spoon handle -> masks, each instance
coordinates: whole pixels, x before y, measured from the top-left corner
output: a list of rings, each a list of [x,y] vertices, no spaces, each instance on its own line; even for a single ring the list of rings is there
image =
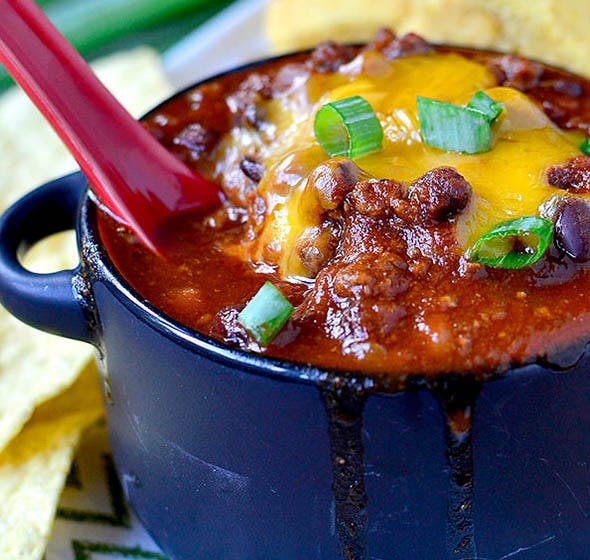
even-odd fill
[[[157,225],[174,212],[183,212],[212,207],[219,203],[220,196],[218,186],[206,180],[164,149],[120,104],[98,79],[82,58],[31,0],[0,0],[0,60],[42,113],[75,157],[101,201],[120,218],[131,226],[145,243],[154,248],[154,233]]]

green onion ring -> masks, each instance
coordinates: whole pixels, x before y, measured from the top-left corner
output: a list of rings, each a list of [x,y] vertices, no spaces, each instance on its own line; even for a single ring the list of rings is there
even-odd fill
[[[581,151],[586,155],[590,156],[590,138],[586,138],[582,143],[580,146]]]
[[[542,257],[551,242],[553,230],[552,222],[543,218],[532,216],[526,216],[510,220],[497,225],[477,240],[470,252],[470,261],[478,262],[491,267],[509,269],[520,269],[532,265]]]
[[[292,314],[294,307],[272,283],[267,281],[239,314],[237,320],[256,341],[263,345],[269,344],[281,330]]]
[[[374,152],[382,150],[383,133],[381,124],[370,104],[363,98],[359,96],[353,96],[323,105],[316,114],[314,124],[314,133],[317,141],[331,157],[344,156],[354,160]]]

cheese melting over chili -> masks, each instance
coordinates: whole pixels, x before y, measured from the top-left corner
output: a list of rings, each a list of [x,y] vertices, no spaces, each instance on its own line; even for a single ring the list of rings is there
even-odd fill
[[[355,162],[371,176],[412,182],[428,170],[443,166],[456,168],[472,186],[474,195],[467,211],[457,218],[456,230],[459,243],[465,250],[481,235],[498,223],[519,216],[539,214],[539,207],[557,193],[556,189],[548,185],[544,175],[550,165],[568,160],[580,153],[572,133],[562,131],[524,94],[512,88],[495,87],[496,80],[487,67],[456,54],[434,53],[387,61],[375,53],[365,53],[335,74],[312,74],[307,80],[293,87],[287,95],[267,102],[265,109],[270,126],[244,140],[258,146],[266,169],[258,190],[267,199],[267,216],[263,232],[253,241],[232,250],[244,258],[277,266],[281,277],[303,279],[306,274],[295,249],[296,242],[307,228],[319,224],[321,212],[316,192],[306,187],[308,174],[328,157],[313,137],[314,114],[325,103],[359,94],[371,104],[382,125],[384,133],[383,150],[359,159]],[[444,152],[424,144],[421,138],[416,103],[417,95],[465,105],[476,90],[482,90],[495,100],[503,103],[505,108],[494,128],[494,144],[490,152],[474,155]]]

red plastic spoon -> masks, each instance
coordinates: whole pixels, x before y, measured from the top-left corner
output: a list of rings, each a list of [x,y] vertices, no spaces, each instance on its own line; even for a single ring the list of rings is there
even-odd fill
[[[113,212],[130,226],[144,243],[153,250],[158,251],[159,245],[156,234],[156,227],[173,213],[210,209],[221,202],[218,186],[195,173],[162,147],[120,104],[95,76],[82,58],[31,0],[0,0],[0,60],[53,127],[76,159],[101,201]]]

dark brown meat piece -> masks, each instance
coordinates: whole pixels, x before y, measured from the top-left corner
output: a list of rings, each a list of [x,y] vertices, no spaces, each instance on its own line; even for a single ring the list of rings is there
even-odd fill
[[[428,171],[407,189],[403,182],[388,179],[361,181],[357,184],[352,192],[347,198],[347,203],[358,213],[368,217],[379,219],[396,217],[409,224],[416,222],[425,223],[439,223],[447,221],[462,211],[469,202],[472,190],[470,184],[453,168],[442,167]]]
[[[298,240],[296,246],[296,250],[302,264],[306,271],[308,277],[312,278],[316,277],[320,270],[325,267],[336,251],[339,243],[341,232],[341,228],[337,222],[327,221],[320,226],[308,228]]]
[[[217,142],[219,138],[218,134],[206,129],[200,123],[193,123],[184,128],[173,140],[174,144],[185,148],[190,152],[191,159],[196,160],[200,158],[202,154],[210,153]]]
[[[488,64],[490,68],[496,75],[500,84],[504,86],[512,87],[524,91],[535,87],[539,84],[543,71],[542,65],[537,63],[520,57],[516,55],[508,54],[494,59]]]
[[[590,157],[583,155],[569,160],[565,165],[556,165],[549,167],[546,174],[548,183],[553,186],[575,193],[586,193],[590,192]]]
[[[309,76],[310,71],[305,64],[299,63],[294,63],[281,66],[273,80],[272,85],[273,95],[279,95],[289,91],[306,80]]]
[[[387,33],[383,33],[378,39],[377,46],[384,45],[379,49],[387,60],[394,60],[401,57],[428,53],[433,50],[432,45],[427,41],[414,33],[408,33],[399,38],[393,35],[393,39],[388,43],[383,43]]]
[[[420,177],[409,189],[409,198],[418,202],[422,218],[438,223],[448,220],[462,211],[469,203],[472,191],[471,187],[467,180],[453,168],[441,167],[429,171]]]
[[[245,175],[250,179],[256,183],[259,183],[264,173],[264,165],[259,162],[255,159],[251,157],[244,157],[240,162],[240,168]]]
[[[333,41],[328,41],[320,43],[312,53],[309,62],[309,64],[313,70],[319,73],[326,73],[337,72],[342,65],[351,61],[354,56],[354,49],[349,46],[341,45]]]
[[[391,29],[383,27],[378,30],[375,36],[363,49],[363,51],[374,51],[381,52],[395,40],[396,36]]]
[[[414,289],[423,290],[431,273],[439,267],[457,266],[460,252],[456,246],[454,226],[447,220],[467,205],[471,191],[469,184],[455,169],[441,168],[430,171],[419,178],[413,186],[413,195],[402,182],[391,180],[359,180],[338,209],[331,211],[331,217],[339,211],[341,232],[335,253],[318,272],[314,286],[307,293],[301,306],[297,309],[293,319],[296,324],[310,323],[323,326],[325,336],[341,342],[343,353],[363,357],[368,352],[379,352],[380,344],[389,344],[399,325],[407,315],[407,309],[402,303],[406,293]]]
[[[260,128],[265,119],[260,106],[262,101],[272,98],[273,90],[271,80],[268,75],[253,73],[248,76],[240,85],[236,92],[230,95],[226,98],[226,102],[232,114],[234,114],[237,125],[244,124],[248,124],[256,128]]]
[[[407,196],[406,188],[404,183],[388,179],[376,180],[359,181],[347,199],[347,203],[357,212],[365,216],[376,218],[385,218],[397,215],[396,211],[401,203]]]
[[[246,305],[235,305],[222,308],[217,314],[214,319],[209,333],[214,337],[240,349],[260,352],[262,348],[248,333],[243,326],[238,323],[238,315]]]
[[[361,255],[353,262],[341,267],[335,275],[333,285],[335,293],[340,297],[368,298],[390,300],[408,289],[411,275],[407,271],[407,266],[403,256],[398,256],[394,254],[386,254],[381,256],[369,255]]]
[[[351,160],[343,157],[338,157],[326,161],[318,165],[310,174],[308,180],[308,185],[316,191],[321,207],[328,210],[337,208],[343,201],[346,195],[352,190],[354,186],[360,179],[369,176]]]
[[[318,165],[310,174],[308,178],[306,188],[315,193],[320,208],[316,208],[322,220],[321,225],[307,228],[297,241],[296,250],[301,262],[309,277],[315,277],[333,256],[339,244],[341,229],[339,223],[342,219],[340,207],[346,196],[354,187],[361,178],[367,177],[366,173],[353,162],[347,158],[339,157],[330,159]]]
[[[586,261],[590,259],[590,205],[586,200],[576,197],[567,197],[561,203],[557,211],[556,216],[554,232],[555,245],[572,258],[578,261]]]

